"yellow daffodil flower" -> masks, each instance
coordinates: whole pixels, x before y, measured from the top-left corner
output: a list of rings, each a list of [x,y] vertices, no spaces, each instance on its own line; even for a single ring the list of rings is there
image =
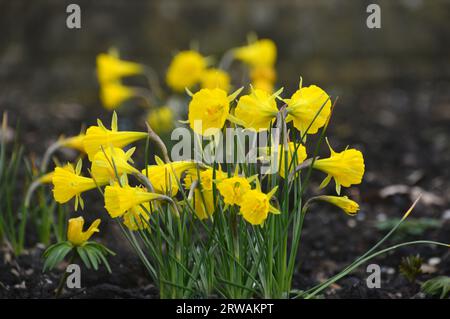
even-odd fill
[[[217,188],[222,196],[225,204],[230,205],[240,205],[242,198],[245,193],[251,189],[251,186],[248,180],[244,177],[236,175],[235,176],[228,178],[222,180],[218,183]]]
[[[81,246],[88,241],[91,236],[96,232],[100,232],[99,231],[98,227],[101,221],[100,219],[96,219],[90,226],[87,231],[83,231],[84,222],[84,218],[80,216],[81,217],[73,218],[69,219],[68,223],[67,238],[69,242],[76,246]]]
[[[278,154],[278,167],[281,178],[286,178],[285,169],[285,165],[287,164],[289,171],[292,171],[300,164],[306,159],[307,155],[305,146],[301,144],[297,144],[297,145],[293,142],[289,142],[288,145],[287,160],[286,164],[286,154],[283,148],[279,145],[276,151],[273,146],[270,153],[277,152]],[[296,154],[295,162],[293,162],[294,158],[294,154]]]
[[[191,127],[195,133],[205,136],[210,136],[216,134],[224,125],[229,115],[230,102],[239,94],[240,90],[238,90],[228,97],[227,92],[218,88],[214,89],[202,89],[194,94],[193,94],[191,102],[189,104],[189,108],[188,119]]]
[[[212,167],[208,167],[207,169],[199,170],[196,168],[188,169],[185,180],[185,188],[189,189],[194,181],[198,181],[200,176],[200,180],[201,188],[205,190],[212,190],[213,186],[213,180],[218,182],[228,177],[227,173],[223,171],[220,167],[214,171]]]
[[[134,231],[141,229],[145,229],[149,227],[148,222],[150,218],[149,214],[150,210],[150,204],[147,202],[130,208],[123,216],[123,222],[126,227],[131,230]],[[145,209],[142,207],[144,205]]]
[[[319,196],[315,197],[315,199],[325,201],[334,205],[340,208],[347,214],[351,216],[352,216],[356,215],[359,209],[359,207],[358,203],[350,199],[346,196],[334,196],[322,195],[324,196]]]
[[[276,186],[272,191],[267,194],[263,193],[260,189],[256,189],[250,190],[244,193],[241,200],[240,205],[240,212],[246,221],[253,225],[262,225],[267,218],[269,212],[276,214],[280,214],[279,210],[274,207],[270,204],[270,200],[277,190]]]
[[[247,95],[241,96],[237,104],[234,115],[237,120],[235,122],[247,128],[254,130],[266,130],[270,127],[272,122],[276,117],[278,110],[276,101],[276,97],[282,92],[282,89],[272,95],[265,91],[253,88],[251,94]]]
[[[78,150],[79,151],[84,153],[85,151],[83,142],[85,135],[86,134],[79,134],[79,135],[71,137],[59,139],[61,140],[59,142],[61,146]]]
[[[196,216],[201,220],[209,218],[214,212],[214,202],[213,191],[204,189],[205,190],[195,189],[194,194],[194,208]]]
[[[142,73],[144,69],[143,66],[137,63],[122,60],[117,56],[113,54],[108,54],[102,53],[97,56],[97,74],[99,82],[102,84],[109,82],[114,82],[125,76],[129,76],[138,74]]]
[[[258,89],[269,93],[273,93],[274,85],[276,78],[276,74],[275,69],[271,66],[266,66],[262,65],[254,68],[251,70],[250,77],[252,84],[253,89]]]
[[[104,107],[109,110],[113,110],[119,107],[123,103],[127,100],[137,95],[136,91],[124,85],[119,81],[110,82],[102,83],[100,89],[100,99]]]
[[[149,192],[143,188],[139,187],[132,187],[128,185],[121,185],[115,184],[111,186],[106,186],[104,196],[105,194],[105,207],[108,212],[112,218],[114,218],[122,216],[128,211],[134,207],[147,202],[160,198],[162,196],[159,194]]]
[[[288,115],[286,118],[286,122],[293,121],[294,126],[301,132],[304,133],[313,134],[317,133],[318,129],[325,125],[330,115],[331,107],[331,102],[327,93],[317,86],[313,85],[306,87],[302,87],[294,93],[290,99],[285,99],[286,104],[288,105],[286,109]]]
[[[162,134],[170,132],[174,127],[174,113],[170,107],[166,106],[161,107],[157,108],[150,111],[147,117],[147,120],[153,131],[158,134]]]
[[[198,181],[200,176],[199,186],[195,189],[194,194],[194,207],[196,215],[199,219],[205,219],[210,217],[214,212],[213,182],[213,180],[220,181],[228,176],[227,174],[221,170],[221,168],[215,170],[215,173],[212,167],[207,169],[203,170],[192,169],[188,170],[186,175],[185,182],[185,187],[189,189],[194,181]]]
[[[246,46],[241,47],[234,50],[234,54],[235,58],[247,64],[252,67],[262,66],[270,66],[274,65],[276,59],[277,53],[277,49],[275,44],[272,40],[268,39],[260,39]]]
[[[38,178],[39,183],[42,184],[48,184],[52,183],[53,177],[55,173],[55,170],[52,171],[43,175]],[[65,169],[66,168],[70,170],[71,164],[69,163],[65,165],[61,167],[61,168]]]
[[[91,173],[94,180],[99,184],[103,184],[108,183],[116,179],[117,175],[121,176],[124,174],[131,174],[140,172],[128,163],[132,161],[131,157],[134,152],[135,148],[132,148],[126,152],[119,148],[108,148],[99,151],[94,157],[91,167]]]
[[[169,87],[178,92],[183,92],[186,88],[190,88],[199,82],[204,71],[207,65],[206,59],[202,55],[195,51],[189,50],[191,51],[182,51],[177,54],[173,59],[168,69],[166,76],[166,81]]]
[[[75,210],[78,208],[78,202],[83,209],[84,204],[80,194],[86,191],[93,189],[97,187],[97,185],[93,179],[81,176],[81,160],[79,160],[75,169],[74,169],[72,165],[68,165],[64,167],[56,167],[53,175],[52,182],[54,186],[53,193],[56,202],[61,203],[65,203],[75,197]]]
[[[118,131],[117,118],[117,114],[114,112],[112,117],[111,130],[107,129],[100,120],[97,121],[99,126],[92,126],[87,129],[85,137],[83,141],[84,147],[88,156],[89,160],[92,161],[97,153],[103,149],[107,150],[105,149],[112,147],[123,148],[129,144],[141,139],[146,138],[148,134],[143,132],[122,131]]]
[[[53,178],[54,174],[54,171],[50,172],[41,176],[38,178],[39,182],[39,183],[44,184],[48,184],[52,183]]]
[[[273,83],[270,82],[265,80],[258,80],[252,82],[252,87],[255,89],[259,90],[264,91],[270,94],[273,93],[274,87]]]
[[[219,88],[227,92],[230,90],[230,77],[227,72],[223,71],[224,70],[217,69],[211,68],[213,69],[208,69],[203,72],[201,79],[201,87],[210,89]]]
[[[263,65],[255,67],[251,70],[250,74],[250,78],[252,82],[259,81],[266,81],[272,83],[274,83],[276,79],[276,73],[275,69],[271,66],[267,65]]]
[[[179,185],[182,173],[187,170],[195,168],[196,166],[195,162],[181,161],[177,162],[165,163],[158,157],[155,157],[157,165],[150,165],[145,169],[142,170],[142,174],[146,175],[154,189],[155,192],[163,194],[167,194],[172,196],[176,195],[179,189]]]
[[[336,185],[336,191],[339,195],[341,186],[348,187],[354,184],[360,184],[364,173],[365,167],[363,156],[361,152],[355,149],[346,149],[341,152],[335,152],[331,147],[327,140],[331,155],[329,158],[321,159],[316,160],[313,165],[314,168],[322,171],[328,175],[322,183],[320,187],[323,188],[330,182],[331,178],[334,178]]]

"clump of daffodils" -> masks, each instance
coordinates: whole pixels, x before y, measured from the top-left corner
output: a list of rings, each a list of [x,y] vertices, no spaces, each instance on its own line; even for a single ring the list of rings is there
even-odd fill
[[[41,177],[42,181],[52,182],[54,200],[62,205],[74,199],[75,209],[88,207],[81,196],[86,192],[96,192],[104,204],[103,218],[110,218],[117,222],[159,287],[162,297],[188,297],[218,293],[226,297],[283,297],[290,293],[294,267],[304,216],[314,202],[323,201],[342,209],[347,215],[355,215],[360,207],[356,202],[341,193],[344,189],[361,183],[365,170],[363,154],[355,148],[333,149],[327,138],[330,154],[318,154],[319,146],[307,144],[307,137],[316,134],[320,143],[325,138],[333,107],[332,98],[319,85],[302,86],[303,81],[292,95],[283,94],[283,88],[277,88],[275,67],[277,52],[274,42],[268,39],[255,39],[247,45],[230,50],[227,54],[247,67],[250,82],[233,84],[231,75],[222,64],[214,66],[211,59],[194,50],[181,51],[174,56],[165,75],[166,84],[172,91],[185,99],[186,126],[200,143],[213,142],[227,127],[254,133],[280,131],[278,138],[261,150],[256,162],[232,160],[226,163],[193,158],[177,160],[170,157],[167,145],[157,134],[167,134],[174,127],[177,115],[161,93],[157,94],[157,103],[150,105],[147,116],[148,131],[120,130],[116,111],[112,116],[111,127],[107,127],[99,120],[80,135],[61,140],[58,145],[77,149],[87,156],[76,163],[69,163]],[[98,55],[97,71],[105,108],[113,109],[124,100],[143,92],[123,86],[121,78],[148,73],[148,69],[137,63],[121,60],[116,53]],[[90,236],[98,230],[99,219],[84,233],[82,219],[70,219],[67,247],[84,247]],[[318,182],[312,198],[303,198],[310,179]],[[258,169],[268,158],[274,168],[263,173]],[[333,180],[335,188],[330,192],[326,186]],[[239,147],[233,139],[232,147]],[[163,154],[161,158],[149,154]],[[283,266],[284,272],[275,268]]]

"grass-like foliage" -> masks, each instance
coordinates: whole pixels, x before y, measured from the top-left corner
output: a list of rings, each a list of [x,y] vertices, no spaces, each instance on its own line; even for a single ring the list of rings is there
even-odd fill
[[[402,225],[398,228],[395,238],[400,239],[404,238],[408,236],[418,236],[423,235],[425,231],[433,229],[437,229],[441,227],[442,223],[439,219],[433,218],[424,218],[410,218],[402,223]],[[382,231],[387,231],[393,227],[399,222],[400,218],[390,218],[383,221],[377,221],[376,228]]]
[[[433,296],[438,296],[442,299],[447,297],[449,295],[450,289],[450,277],[448,276],[440,276],[433,278],[423,283],[421,287],[422,291],[427,294]]]
[[[27,221],[27,211],[22,199],[18,195],[22,185],[18,185],[18,181],[25,182],[29,175],[29,170],[26,169],[23,146],[18,142],[17,138],[12,142],[12,146],[9,146],[6,140],[7,136],[8,120],[7,113],[3,113],[1,132],[0,151],[0,240],[8,242],[15,253],[19,253],[23,250],[25,238],[25,232]]]

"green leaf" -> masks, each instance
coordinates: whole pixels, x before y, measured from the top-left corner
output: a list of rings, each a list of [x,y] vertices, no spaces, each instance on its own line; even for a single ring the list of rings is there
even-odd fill
[[[115,255],[115,253],[107,248],[101,244],[91,241],[85,243],[82,247],[78,247],[84,252],[86,258],[96,271],[98,270],[98,266],[103,263],[107,269],[110,274],[112,271],[106,257],[109,255]]]
[[[88,258],[90,262],[94,269],[94,270],[98,270],[98,262],[96,254],[96,250],[91,247],[83,247],[81,248],[85,251]]]
[[[73,247],[70,243],[66,242],[62,242],[51,246],[44,252],[44,260],[45,258],[43,269],[44,272],[52,269],[63,260],[72,249]]]
[[[446,298],[447,295],[450,291],[450,277],[448,276],[440,276],[433,278],[423,283],[421,287],[421,290],[425,293],[432,296],[440,295],[440,299]]]
[[[92,268],[88,257],[83,247],[79,246],[77,248],[77,252],[83,262],[88,269]]]
[[[402,224],[398,227],[396,237],[415,236],[422,235],[426,231],[430,229],[436,229],[441,227],[442,223],[440,220],[433,218],[409,218],[404,220]],[[396,225],[401,220],[398,218],[389,218],[389,219],[377,223],[376,226],[377,229],[383,231],[390,229]]]
[[[112,273],[112,271],[108,262],[104,255],[100,253],[98,256],[100,257],[98,258],[100,258],[107,269],[109,273]]]

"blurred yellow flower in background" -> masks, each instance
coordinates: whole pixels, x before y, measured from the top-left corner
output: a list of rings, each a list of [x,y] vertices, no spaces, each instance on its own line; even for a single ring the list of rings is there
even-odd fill
[[[80,216],[76,218],[70,218],[68,221],[67,239],[75,246],[81,246],[88,241],[91,236],[96,232],[100,232],[99,231],[98,227],[101,221],[100,219],[96,219],[90,226],[86,231],[83,231],[84,222],[84,218]]]
[[[140,64],[136,63],[122,60],[119,58],[117,53],[102,53],[97,56],[97,74],[99,82],[103,85],[108,82],[114,82],[125,76],[129,76],[138,74],[143,73],[144,67]]]
[[[312,85],[310,86],[301,88],[294,93],[290,99],[284,99],[288,106],[286,109],[288,114],[286,118],[286,122],[293,121],[294,126],[301,132],[304,133],[313,134],[317,133],[318,129],[324,126],[330,114],[331,108],[331,102],[327,93],[317,86]]]
[[[324,172],[328,175],[322,183],[321,188],[325,187],[330,181],[332,177],[335,181],[336,185],[336,191],[339,195],[341,186],[348,187],[354,184],[360,184],[364,173],[365,167],[363,156],[361,152],[355,149],[346,149],[341,152],[336,152],[332,149],[327,140],[331,155],[329,158],[319,159],[314,162],[313,167]]]
[[[274,84],[268,81],[264,80],[255,80],[257,81],[253,81],[252,84],[253,88],[259,90],[264,91],[268,93],[272,93],[274,89]]]
[[[170,107],[166,106],[164,106],[153,109],[148,113],[147,120],[153,131],[158,134],[162,134],[170,132],[174,127],[174,113]]]
[[[250,76],[253,88],[265,91],[272,94],[274,88],[274,84],[276,80],[276,71],[272,66],[262,65],[251,69]]]
[[[99,119],[97,122],[99,126],[92,126],[87,129],[85,137],[83,141],[84,147],[90,161],[92,161],[97,153],[103,149],[106,149],[112,147],[123,148],[129,144],[141,139],[145,138],[149,135],[145,132],[123,131],[118,131],[117,114],[114,112],[112,117],[111,130],[107,129]]]
[[[210,89],[219,88],[227,92],[229,92],[230,88],[230,77],[228,73],[220,69],[211,68],[204,71],[201,78],[201,87]]]
[[[188,51],[182,51],[177,54],[173,59],[170,64],[166,76],[166,81],[168,85],[172,89],[177,92],[183,92],[186,88],[190,88],[199,82],[204,71],[207,65],[206,59],[199,53],[195,51],[190,50]]]
[[[100,89],[100,99],[104,107],[109,110],[113,110],[119,107],[123,103],[127,100],[131,98],[136,96],[136,91],[124,85],[119,81],[112,82],[102,83]]]
[[[115,180],[117,176],[121,177],[124,173],[127,174],[137,173],[140,172],[128,163],[132,162],[131,157],[134,152],[135,148],[132,148],[126,152],[119,148],[108,147],[103,150],[99,151],[94,157],[91,167],[91,173],[94,180],[99,184],[104,184],[109,182]]]
[[[275,62],[277,54],[277,49],[275,44],[272,40],[268,39],[261,39],[242,47],[235,49],[234,54],[235,58],[247,64],[252,67],[255,67],[263,65],[266,66],[273,66]]]
[[[273,66],[267,65],[261,65],[251,69],[250,74],[250,78],[252,82],[257,81],[266,81],[272,83],[276,82],[276,72]]]

